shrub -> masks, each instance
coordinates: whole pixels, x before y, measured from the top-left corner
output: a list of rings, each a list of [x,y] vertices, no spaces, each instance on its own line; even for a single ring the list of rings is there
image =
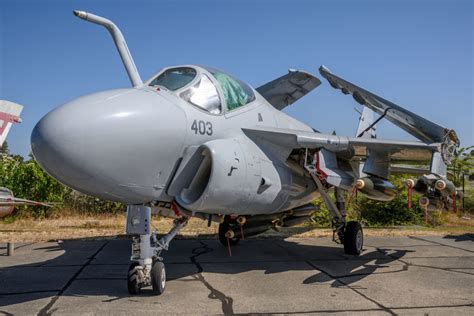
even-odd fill
[[[64,186],[45,173],[39,166],[33,158],[25,162],[21,156],[10,156],[3,154],[0,157],[1,161],[0,176],[0,186],[4,186],[12,190],[16,197],[39,201],[46,201],[52,203],[54,207],[22,206],[16,207],[16,214],[19,216],[31,214],[35,217],[46,217],[57,211],[61,203],[63,203],[65,196],[69,194],[70,189]]]
[[[351,203],[348,207],[347,216],[347,220],[361,220],[365,225],[372,226],[392,226],[399,225],[422,224],[424,221],[424,212],[418,204],[419,196],[413,194],[412,199],[412,208],[408,210],[407,197],[408,193],[403,183],[409,176],[402,176],[398,175],[390,177],[390,181],[399,189],[399,195],[393,200],[389,202],[375,201],[369,199],[362,194],[358,194],[357,198],[353,198]],[[322,197],[313,203],[321,207],[321,211],[312,216],[312,221],[315,226],[319,226],[326,227],[330,226],[330,220],[328,211],[325,206]]]
[[[311,220],[312,225],[316,227],[331,227],[331,219],[329,215],[329,212],[325,205],[321,197],[313,202],[314,205],[320,208],[320,210],[312,215]]]
[[[472,187],[465,190],[464,199],[464,210],[470,213],[474,213],[474,187],[473,189]]]
[[[15,218],[29,216],[36,218],[43,218],[60,215],[65,210],[73,213],[86,214],[113,213],[125,212],[125,206],[121,203],[106,201],[79,193],[63,185],[47,174],[37,163],[32,156],[25,162],[21,156],[11,156],[5,153],[0,153],[0,185],[11,189],[17,197],[26,199],[51,203],[54,207],[24,206],[18,206],[13,216],[5,219],[7,221],[11,221]]]
[[[115,214],[124,213],[126,210],[126,206],[122,203],[104,200],[83,194],[76,191],[72,191],[66,198],[63,205],[74,213],[84,214],[89,215],[94,215],[106,213],[111,214]]]

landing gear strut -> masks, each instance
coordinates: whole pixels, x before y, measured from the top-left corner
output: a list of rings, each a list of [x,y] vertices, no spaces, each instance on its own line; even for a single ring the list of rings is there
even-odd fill
[[[355,221],[346,222],[345,200],[344,198],[343,191],[339,188],[335,187],[336,203],[332,201],[326,189],[319,178],[314,172],[310,172],[311,175],[329,211],[332,218],[333,228],[333,240],[337,243],[343,244],[345,253],[352,255],[359,255],[363,249],[363,232],[361,224],[359,222]]]
[[[158,240],[156,232],[151,232],[150,228],[151,218],[151,211],[150,207],[139,205],[127,206],[127,226],[126,230],[127,234],[132,235],[132,253],[131,258],[132,262],[128,270],[127,285],[129,293],[133,295],[138,294],[141,288],[152,285],[153,293],[158,295],[164,293],[166,282],[166,272],[164,263],[160,255],[163,250],[168,250],[169,244],[179,231],[188,223],[188,217],[182,217],[175,220],[173,228],[164,236]]]

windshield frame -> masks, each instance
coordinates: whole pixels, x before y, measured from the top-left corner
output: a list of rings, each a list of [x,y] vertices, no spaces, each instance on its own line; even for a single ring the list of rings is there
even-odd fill
[[[180,100],[191,107],[209,115],[216,116],[221,116],[229,114],[238,113],[242,111],[250,110],[258,99],[257,93],[253,87],[242,80],[229,74],[226,72],[214,67],[199,65],[193,65],[185,64],[183,65],[175,65],[163,68],[144,83],[145,87],[152,90],[157,90],[149,84],[156,78],[164,72],[170,69],[177,68],[191,68],[196,71],[196,75],[194,79],[184,86],[176,90],[170,90],[165,87],[158,85],[159,88],[173,95]],[[201,79],[204,73],[211,81],[217,90],[221,104],[221,110],[219,114],[212,113],[183,99],[180,95],[184,91],[198,83]],[[251,89],[254,96],[254,99],[242,106],[229,110],[227,106],[227,101],[224,96],[221,86],[210,70],[218,71],[228,75],[244,83]]]
[[[171,93],[175,93],[182,90],[196,82],[199,77],[200,79],[200,70],[196,67],[192,65],[175,65],[177,66],[172,66],[161,69],[158,73],[155,74],[149,79],[143,85],[149,88],[154,89],[157,87]],[[160,85],[152,86],[151,84],[154,80],[167,71],[173,69],[177,69],[180,68],[189,68],[194,70],[196,74],[195,75],[193,79],[183,86],[175,90],[172,90],[164,86]]]

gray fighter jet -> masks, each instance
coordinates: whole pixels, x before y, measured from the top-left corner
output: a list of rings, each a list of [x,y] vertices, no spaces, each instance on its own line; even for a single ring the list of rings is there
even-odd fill
[[[156,295],[164,292],[166,276],[161,254],[168,247],[171,240],[192,216],[219,223],[219,238],[225,246],[234,246],[243,235],[254,235],[275,227],[295,225],[304,221],[316,210],[311,203],[316,197],[323,197],[332,217],[335,241],[343,245],[346,254],[359,255],[363,248],[363,232],[359,222],[346,222],[345,193],[357,190],[373,199],[388,201],[397,196],[397,189],[387,180],[391,172],[424,172],[414,168],[394,166],[398,163],[415,162],[430,166],[417,181],[408,181],[409,186],[424,196],[423,205],[435,204],[456,192],[454,186],[446,177],[446,170],[459,143],[455,132],[438,125],[355,85],[333,74],[323,66],[318,71],[333,87],[352,96],[363,108],[357,135],[353,137],[323,134],[280,111],[320,85],[320,80],[307,72],[294,70],[256,89],[223,71],[208,66],[184,65],[165,68],[143,83],[120,30],[109,20],[83,11],[74,11],[75,15],[84,20],[103,26],[111,33],[133,87],[94,93],[69,102],[50,112],[38,122],[32,134],[31,143],[35,158],[50,175],[71,188],[100,198],[122,202],[127,205],[127,233],[132,236],[132,254],[128,277],[128,291],[135,295],[142,287],[151,285]],[[375,138],[375,124],[383,117],[416,137],[419,141],[395,141]],[[160,240],[150,227],[150,218],[152,211],[176,218],[174,228]],[[327,191],[332,188],[335,193],[335,203]]]

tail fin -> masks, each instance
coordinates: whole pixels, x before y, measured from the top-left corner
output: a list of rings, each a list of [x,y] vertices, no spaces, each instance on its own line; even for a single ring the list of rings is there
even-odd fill
[[[20,123],[21,121],[20,114],[23,108],[23,106],[4,100],[0,100],[0,146],[2,146],[10,130],[12,123]]]
[[[376,138],[376,126],[374,123],[374,111],[369,108],[364,106],[363,110],[359,119],[359,122],[356,134],[356,137],[369,138]]]

